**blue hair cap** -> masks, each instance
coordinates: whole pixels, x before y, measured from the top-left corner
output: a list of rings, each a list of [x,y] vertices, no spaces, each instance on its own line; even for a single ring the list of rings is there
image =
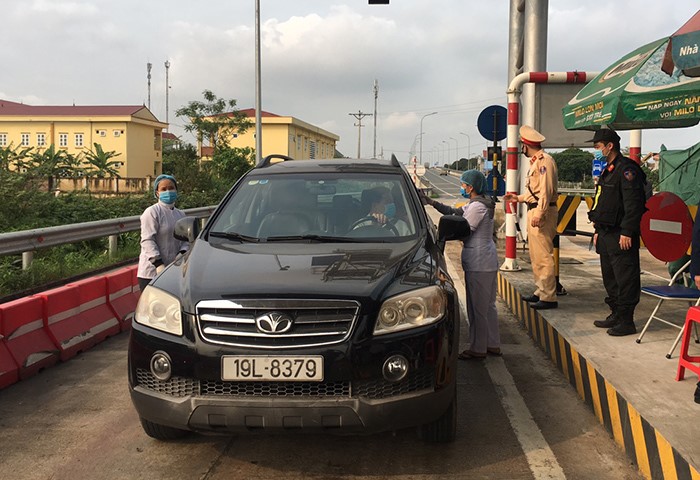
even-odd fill
[[[160,174],[154,181],[154,185],[153,189],[154,195],[157,199],[158,198],[157,194],[156,194],[159,182],[165,179],[172,181],[175,185],[175,186],[177,190],[177,182],[175,178],[173,176],[165,174]]]

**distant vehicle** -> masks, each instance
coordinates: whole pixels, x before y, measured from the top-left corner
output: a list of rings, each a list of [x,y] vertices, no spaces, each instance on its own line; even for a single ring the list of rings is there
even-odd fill
[[[439,175],[444,176],[449,175],[449,169],[444,168],[442,168]]]
[[[422,438],[429,442],[451,442],[456,434],[456,381],[460,310],[454,283],[445,273],[444,242],[469,235],[467,220],[457,216],[443,216],[437,229],[428,218],[409,173],[397,160],[296,160],[273,154],[243,176],[231,189],[201,231],[198,219],[186,216],[175,224],[175,238],[188,240],[192,247],[151,282],[142,292],[134,318],[128,352],[129,390],[144,431],[153,438],[170,441],[191,432],[230,433],[252,431],[317,431],[325,433],[369,433],[418,426]],[[377,201],[386,207],[380,218],[375,217]]]

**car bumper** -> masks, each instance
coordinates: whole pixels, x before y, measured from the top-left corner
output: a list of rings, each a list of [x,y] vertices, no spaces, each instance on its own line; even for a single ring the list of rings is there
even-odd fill
[[[381,337],[368,342],[336,345],[321,351],[295,351],[293,355],[320,354],[324,357],[325,375],[323,382],[233,382],[221,380],[221,356],[229,354],[256,355],[259,351],[236,351],[199,344],[183,338],[174,339],[136,324],[132,331],[129,350],[129,385],[132,401],[140,417],[154,423],[181,429],[202,432],[233,432],[251,430],[319,430],[337,433],[371,433],[404,428],[429,423],[437,419],[450,407],[456,389],[456,364],[458,329],[450,319],[415,333]],[[382,366],[387,356],[402,353],[410,362],[407,377],[398,382],[389,382],[382,377]],[[150,357],[157,351],[166,351],[172,360],[173,377],[165,381],[157,380],[149,369]]]

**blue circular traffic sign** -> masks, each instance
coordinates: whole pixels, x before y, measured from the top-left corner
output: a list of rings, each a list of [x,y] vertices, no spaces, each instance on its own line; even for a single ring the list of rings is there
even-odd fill
[[[477,126],[479,131],[483,138],[490,141],[500,141],[507,137],[507,108],[497,105],[493,105],[485,108],[479,115],[477,121]]]

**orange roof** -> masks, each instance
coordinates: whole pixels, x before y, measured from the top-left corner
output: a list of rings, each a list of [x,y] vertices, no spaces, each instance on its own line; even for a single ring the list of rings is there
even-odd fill
[[[251,118],[255,117],[255,112],[257,111],[253,108],[248,108],[250,109],[243,109],[239,111],[248,117]],[[261,110],[261,117],[278,117],[281,115],[279,115]]]

